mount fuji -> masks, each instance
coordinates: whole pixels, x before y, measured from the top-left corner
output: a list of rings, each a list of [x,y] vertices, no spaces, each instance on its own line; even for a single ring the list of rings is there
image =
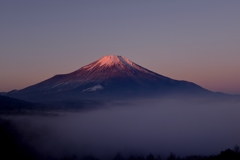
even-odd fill
[[[175,95],[183,95],[187,94],[191,95],[208,94],[214,93],[191,82],[176,80],[169,78],[153,72],[141,66],[122,56],[108,55],[73,72],[66,74],[56,75],[51,78],[39,83],[20,90],[11,91],[7,93],[8,96],[30,101],[42,101],[49,100],[70,99],[72,98],[77,99],[86,99],[106,98],[104,99],[113,98],[126,98],[147,96]]]

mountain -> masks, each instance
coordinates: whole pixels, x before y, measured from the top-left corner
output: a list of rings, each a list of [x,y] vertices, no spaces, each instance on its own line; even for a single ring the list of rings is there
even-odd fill
[[[25,101],[13,98],[12,98],[5,96],[0,95],[0,114],[3,111],[20,111],[25,109],[29,109],[36,108],[37,105],[38,107],[38,104],[32,103]]]
[[[17,90],[7,93],[7,95],[18,98],[31,101],[49,101],[54,100],[88,98],[86,99],[103,98],[107,99],[112,98],[126,98],[144,96],[164,95],[173,94],[187,94],[196,95],[213,93],[191,82],[175,80],[153,72],[141,66],[122,56],[108,55],[75,71],[71,73],[58,75],[44,81],[21,90]]]

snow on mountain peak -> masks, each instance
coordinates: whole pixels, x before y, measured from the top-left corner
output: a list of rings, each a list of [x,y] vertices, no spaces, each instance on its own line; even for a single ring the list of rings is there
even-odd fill
[[[99,60],[98,59],[98,63],[100,64],[100,66],[106,65],[109,66],[119,63],[120,61],[118,57],[122,57],[120,56],[112,55],[108,55],[103,57]]]
[[[98,60],[98,64],[101,66],[105,65],[106,66],[111,66],[117,64],[123,64],[132,66],[133,64],[133,62],[126,58],[122,56],[116,55],[109,55],[105,56]]]
[[[95,67],[96,66],[100,67],[104,66],[106,67],[110,67],[114,65],[125,65],[134,67],[133,66],[133,62],[126,58],[122,56],[116,55],[108,55],[106,56],[105,56],[94,62],[88,65],[83,67],[83,68],[87,68],[85,69],[89,70]]]
[[[153,74],[153,73],[142,67],[136,64],[130,60],[125,57],[117,55],[107,55],[92,63],[81,68],[81,69],[85,69],[89,71],[95,68],[95,69],[97,68],[117,66],[119,70],[123,70],[123,68],[127,68],[133,71],[136,70],[138,70],[147,73]]]

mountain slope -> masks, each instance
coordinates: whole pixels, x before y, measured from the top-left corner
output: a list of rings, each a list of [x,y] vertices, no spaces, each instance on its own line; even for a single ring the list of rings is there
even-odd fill
[[[38,104],[36,104],[25,101],[13,98],[12,98],[5,96],[0,95],[0,111],[10,111],[15,110],[13,111],[27,109],[31,109],[35,107],[35,109]]]
[[[60,98],[91,98],[95,97],[108,98],[112,98],[142,96],[160,94],[200,94],[209,93],[211,92],[191,82],[174,80],[164,76],[158,74],[146,69],[124,57],[120,56],[108,55],[110,56],[105,56],[100,59],[73,72],[68,74],[57,75],[40,83],[15,92],[8,93],[8,95],[15,97],[20,98],[27,100],[35,100],[39,101],[44,100],[56,100]]]

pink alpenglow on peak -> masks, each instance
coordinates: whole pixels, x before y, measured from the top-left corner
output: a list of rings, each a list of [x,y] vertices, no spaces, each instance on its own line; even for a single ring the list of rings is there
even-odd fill
[[[116,55],[108,55],[106,56],[105,56],[100,59],[99,59],[97,64],[99,64],[99,66],[105,66],[103,65],[107,66],[111,66],[116,64],[120,64],[122,63],[127,64],[132,66],[133,64],[133,62],[126,58],[122,56]]]
[[[105,56],[98,60],[99,64],[100,64],[100,66],[106,65],[110,66],[114,64],[120,63],[119,57],[122,57],[120,56],[112,55],[109,55]]]
[[[135,63],[128,59],[122,56],[116,55],[107,55],[92,63],[81,68],[83,68],[89,70],[90,70],[96,67],[111,67],[115,65],[122,66],[124,66],[133,67],[137,69],[138,68],[139,70],[139,68]]]

